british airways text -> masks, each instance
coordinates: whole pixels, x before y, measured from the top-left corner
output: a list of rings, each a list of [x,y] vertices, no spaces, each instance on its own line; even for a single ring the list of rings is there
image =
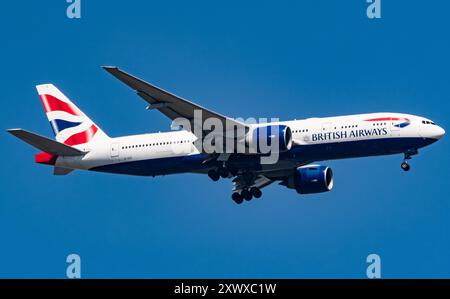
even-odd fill
[[[388,134],[387,128],[375,128],[371,129],[363,129],[347,131],[328,132],[322,133],[316,133],[312,134],[312,141],[318,141],[335,140],[351,138],[354,138],[370,136],[383,136]]]

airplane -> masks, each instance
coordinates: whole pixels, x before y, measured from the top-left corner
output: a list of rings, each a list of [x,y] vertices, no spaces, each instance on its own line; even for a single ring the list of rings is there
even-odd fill
[[[224,126],[219,133],[225,136],[229,129],[223,129],[229,123],[244,130],[243,134],[227,137],[246,149],[242,152],[206,152],[197,142],[213,130],[194,124],[194,128],[183,125],[175,131],[117,137],[111,138],[58,89],[53,84],[43,84],[36,87],[55,136],[55,140],[21,129],[6,130],[16,137],[42,151],[35,155],[35,163],[54,166],[54,175],[67,175],[75,169],[118,174],[142,176],[157,176],[184,173],[206,174],[214,181],[224,178],[233,179],[232,198],[237,204],[262,196],[261,189],[275,182],[294,190],[299,194],[312,194],[331,191],[333,187],[333,172],[330,167],[316,163],[329,160],[399,154],[403,154],[402,170],[410,170],[409,160],[422,148],[435,142],[445,135],[445,130],[429,119],[415,115],[386,112],[251,124],[230,118],[209,110],[144,81],[113,66],[104,66],[105,70],[131,88],[150,105],[146,109],[159,111],[173,121],[180,118],[192,123],[196,112],[201,112],[204,117],[214,119]],[[261,157],[268,155],[257,148],[250,152],[250,140],[263,140],[278,145],[276,163],[262,163]]]

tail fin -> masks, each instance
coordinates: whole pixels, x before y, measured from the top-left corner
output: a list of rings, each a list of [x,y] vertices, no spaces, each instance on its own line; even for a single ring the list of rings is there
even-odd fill
[[[56,140],[67,145],[72,146],[87,143],[96,140],[105,139],[109,138],[100,128],[73,103],[58,89],[52,84],[45,84],[36,86],[39,95],[45,110],[48,119],[54,132]]]

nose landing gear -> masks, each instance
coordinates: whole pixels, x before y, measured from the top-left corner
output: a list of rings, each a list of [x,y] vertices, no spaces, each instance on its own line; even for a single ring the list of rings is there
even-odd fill
[[[410,169],[410,166],[407,161],[404,161],[401,165],[402,170],[407,171],[411,170]]]
[[[413,149],[406,151],[404,154],[404,160],[401,165],[401,169],[405,171],[409,171],[410,170],[410,166],[408,162],[412,157],[414,155],[418,154],[418,153],[417,149]]]

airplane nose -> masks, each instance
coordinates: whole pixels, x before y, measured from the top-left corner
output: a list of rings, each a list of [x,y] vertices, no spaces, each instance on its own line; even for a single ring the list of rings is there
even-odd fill
[[[436,126],[436,130],[434,138],[435,137],[437,139],[441,139],[445,134],[445,130],[441,127],[440,126]]]

